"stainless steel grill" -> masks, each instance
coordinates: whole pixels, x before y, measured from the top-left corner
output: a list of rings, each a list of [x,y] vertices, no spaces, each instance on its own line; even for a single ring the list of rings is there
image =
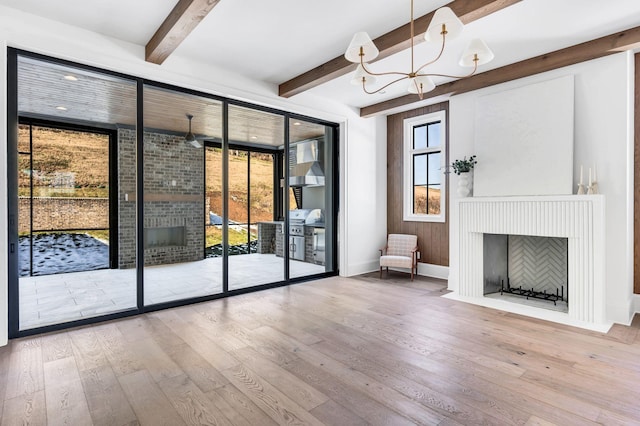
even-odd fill
[[[305,225],[317,227],[324,227],[324,215],[321,209],[298,209],[289,211],[289,251],[291,259],[300,260],[305,260]],[[314,231],[314,235],[313,242],[310,238],[309,244],[314,247],[314,258],[316,250],[316,240]],[[324,249],[324,239],[322,239],[322,249]]]
[[[304,228],[305,222],[311,211],[312,210],[306,209],[297,209],[289,211],[289,234],[292,236],[304,236]]]
[[[298,209],[289,211],[289,255],[290,259],[305,261],[305,246],[304,227],[305,221],[310,212],[310,209]]]

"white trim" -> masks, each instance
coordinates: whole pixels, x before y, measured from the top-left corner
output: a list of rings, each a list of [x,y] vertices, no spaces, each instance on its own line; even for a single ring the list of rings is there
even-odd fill
[[[445,266],[423,263],[418,263],[418,275],[436,278],[446,280],[448,280],[449,274],[449,267]]]
[[[403,221],[432,222],[440,222],[444,223],[446,220],[446,193],[447,193],[445,172],[446,168],[446,146],[447,142],[446,137],[446,111],[442,110],[437,112],[410,118],[403,120]],[[435,122],[441,122],[441,126],[442,130],[440,135],[441,139],[440,145],[437,151],[441,152],[441,163],[442,177],[440,190],[441,198],[441,207],[439,215],[421,214],[417,214],[413,213],[413,189],[412,185],[413,177],[413,131],[414,127]]]
[[[348,265],[348,270],[343,273],[341,270],[339,275],[349,277],[359,275],[376,271],[379,271],[380,266],[379,259],[372,261],[364,262],[353,264]]]
[[[629,317],[628,323],[624,325],[630,325],[633,320],[635,314],[640,314],[640,294],[633,294],[631,301],[631,313]]]
[[[421,263],[417,263],[418,271],[417,275],[422,276],[445,280],[448,280],[449,274],[449,267],[445,266],[431,264]],[[410,275],[410,269],[408,268],[391,267],[388,269],[393,271],[404,272]],[[379,263],[378,263],[375,270],[379,270]]]

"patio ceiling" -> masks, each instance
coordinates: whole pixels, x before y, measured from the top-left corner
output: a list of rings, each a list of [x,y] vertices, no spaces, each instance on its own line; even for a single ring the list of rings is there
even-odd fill
[[[19,114],[56,121],[101,126],[135,126],[137,117],[136,110],[136,81],[25,57],[20,57],[18,62]],[[222,140],[222,102],[213,99],[147,86],[144,92],[144,129],[162,130],[186,134],[188,130],[187,114],[193,115],[192,130],[200,139]],[[230,104],[229,111],[229,139],[234,142],[257,145],[280,146],[284,144],[284,116]],[[292,142],[324,135],[324,126],[299,120],[290,126]]]

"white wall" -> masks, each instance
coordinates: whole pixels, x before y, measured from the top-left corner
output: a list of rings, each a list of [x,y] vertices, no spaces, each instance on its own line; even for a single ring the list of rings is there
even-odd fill
[[[340,165],[339,267],[341,275],[351,275],[372,269],[371,265],[377,261],[377,247],[381,245],[386,235],[386,118],[363,119],[352,109],[327,99],[306,93],[287,99],[277,97],[277,86],[238,75],[232,72],[190,61],[173,54],[162,66],[144,62],[144,47],[123,42],[81,29],[0,6],[0,43],[13,47],[162,82],[251,102],[340,123]],[[0,112],[4,130],[0,134],[0,173],[6,177],[6,51],[0,49],[0,89],[1,103]],[[5,344],[7,337],[7,257],[4,251],[0,261],[0,345]],[[0,210],[0,246],[7,250],[7,226],[6,207]],[[0,205],[7,206],[6,180],[2,178],[0,188]]]
[[[476,101],[478,97],[548,80],[567,75],[575,75],[574,164],[573,188],[575,193],[579,177],[579,170],[581,163],[587,168],[595,162],[597,166],[599,189],[606,198],[606,316],[608,320],[628,324],[632,310],[633,276],[633,132],[633,104],[629,97],[633,97],[633,55],[629,53],[621,53],[468,93],[452,97],[450,101],[450,152],[451,160],[474,154],[474,129]],[[457,289],[458,232],[457,225],[458,221],[457,194],[451,190],[450,253],[450,270],[449,289]],[[456,188],[458,177],[452,174],[452,188]],[[541,109],[551,105],[539,105]]]
[[[376,117],[365,120],[354,120],[349,122],[350,137],[342,154],[348,167],[344,175],[347,182],[344,205],[346,209],[346,248],[349,255],[348,269],[341,272],[342,275],[351,276],[379,269],[379,248],[383,247],[386,239],[387,223],[386,142],[386,117]]]

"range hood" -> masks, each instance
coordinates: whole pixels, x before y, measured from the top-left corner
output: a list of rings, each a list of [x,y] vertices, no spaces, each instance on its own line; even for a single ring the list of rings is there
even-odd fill
[[[289,186],[295,187],[304,186],[325,186],[325,177],[321,161],[321,142],[316,140],[310,140],[296,143],[290,150],[290,167]]]

